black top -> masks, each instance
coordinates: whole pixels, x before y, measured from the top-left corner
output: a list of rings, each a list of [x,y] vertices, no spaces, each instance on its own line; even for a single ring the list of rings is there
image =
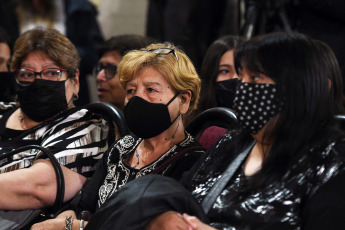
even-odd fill
[[[295,160],[282,177],[256,189],[249,189],[244,186],[247,179],[243,172],[243,162],[217,198],[206,216],[200,204],[224,171],[243,149],[253,142],[252,136],[236,131],[230,131],[206,152],[200,158],[190,171],[183,176],[181,182],[185,187],[170,178],[157,175],[148,175],[129,182],[105,203],[94,215],[89,222],[86,229],[120,229],[127,230],[144,229],[153,218],[169,210],[196,216],[205,223],[209,224],[217,229],[245,230],[278,230],[285,229],[322,230],[326,229],[339,230],[344,229],[345,209],[345,156],[344,152],[345,142],[321,144],[308,148]]]
[[[243,172],[243,163],[220,194],[207,215],[212,226],[219,229],[343,229],[345,200],[344,196],[345,186],[345,156],[344,151],[345,143],[329,143],[327,147],[316,146],[310,149],[307,154],[303,154],[284,175],[281,179],[255,190],[247,191],[242,188],[247,179]],[[243,135],[239,132],[230,132],[222,138],[218,144],[213,146],[183,179],[182,183],[191,191],[200,204],[208,192],[238,152],[236,149],[242,148],[248,145],[252,139],[249,135]]]
[[[163,154],[155,161],[148,165],[139,169],[136,169],[129,166],[126,161],[127,157],[134,151],[142,139],[136,137],[131,135],[126,136],[120,139],[113,145],[109,149],[104,155],[102,159],[97,164],[96,172],[78,196],[76,196],[69,206],[65,207],[64,210],[71,209],[75,210],[77,214],[82,211],[87,210],[92,213],[106,202],[109,197],[116,193],[116,191],[130,181],[148,174],[157,174],[171,177],[179,180],[184,172],[190,169],[198,159],[204,151],[204,150],[196,140],[186,132],[186,139],[173,147]]]

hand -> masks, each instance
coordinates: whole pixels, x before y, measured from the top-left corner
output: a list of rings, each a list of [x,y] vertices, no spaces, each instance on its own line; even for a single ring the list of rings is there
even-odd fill
[[[192,228],[182,217],[182,215],[177,212],[173,211],[168,211],[156,217],[146,226],[144,230],[169,230],[173,229],[182,230],[192,230]]]
[[[41,222],[37,223],[32,226],[31,225],[31,230],[49,230],[60,229],[64,229],[65,223],[65,219],[60,218],[58,219],[51,219]]]
[[[192,230],[216,230],[216,229],[200,221],[197,217],[188,215],[189,214],[183,214],[182,217],[192,228]]]

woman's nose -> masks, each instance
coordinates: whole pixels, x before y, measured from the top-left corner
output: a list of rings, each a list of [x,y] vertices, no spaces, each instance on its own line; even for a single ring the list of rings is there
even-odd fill
[[[34,73],[35,75],[35,79],[42,79],[42,74],[41,76],[42,72],[36,72]]]

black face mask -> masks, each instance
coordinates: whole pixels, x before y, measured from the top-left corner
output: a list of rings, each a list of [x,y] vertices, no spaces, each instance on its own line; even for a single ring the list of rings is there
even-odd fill
[[[13,101],[15,94],[15,86],[14,81],[15,83],[14,74],[10,72],[0,72],[0,82],[1,80],[0,89],[0,101],[4,101],[8,102],[9,101]]]
[[[233,108],[233,101],[235,97],[236,92],[236,88],[238,84],[238,78],[234,78],[228,80],[216,82],[215,87],[215,89],[217,104],[220,108],[221,107]]]
[[[177,93],[166,105],[158,103],[151,103],[141,98],[142,97],[135,96],[129,100],[124,109],[124,116],[127,124],[130,130],[138,137],[146,139],[154,137],[161,133],[170,127],[174,122],[178,116],[172,121],[171,120],[169,111],[168,106],[178,95]]]
[[[40,79],[36,79],[31,85],[27,86],[22,86],[18,84],[17,88],[18,100],[20,103],[20,107],[24,114],[34,121],[38,122],[46,120],[63,111],[68,108],[68,104],[66,100],[65,87],[65,81],[52,81]]]

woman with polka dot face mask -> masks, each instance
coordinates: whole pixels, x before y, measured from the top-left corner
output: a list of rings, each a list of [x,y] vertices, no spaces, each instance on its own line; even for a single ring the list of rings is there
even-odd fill
[[[235,97],[234,104],[234,108],[237,112],[237,116],[239,121],[243,127],[253,134],[257,134],[265,125],[269,120],[280,112],[281,112],[284,106],[284,101],[280,91],[278,90],[276,85],[272,79],[262,74],[254,74],[247,70],[248,69],[243,68],[240,72],[241,83],[238,85]]]
[[[179,184],[164,177],[149,175],[139,178],[123,187],[104,209],[111,209],[114,214],[105,229],[143,229],[149,230],[166,229],[206,230],[217,229],[262,229],[269,230],[284,229],[292,230],[301,229],[305,230],[344,229],[345,207],[344,191],[345,187],[345,134],[337,125],[335,117],[339,97],[334,97],[336,91],[342,90],[342,85],[333,80],[340,76],[340,69],[332,51],[327,47],[322,47],[315,41],[301,34],[295,33],[277,33],[264,35],[247,41],[235,49],[235,65],[241,81],[236,93],[235,108],[242,128],[228,132],[200,158],[198,162],[185,174]],[[138,215],[133,215],[133,210],[146,210]],[[99,212],[99,217],[104,218],[103,213]]]

